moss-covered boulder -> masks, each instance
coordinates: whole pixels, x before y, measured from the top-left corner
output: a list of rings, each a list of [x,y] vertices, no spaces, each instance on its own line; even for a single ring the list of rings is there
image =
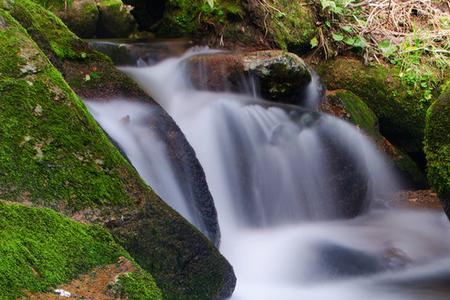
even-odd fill
[[[114,99],[120,97],[130,99],[130,101],[144,101],[150,103],[154,106],[154,118],[148,123],[166,144],[174,165],[180,177],[180,181],[189,186],[189,192],[195,200],[193,204],[198,215],[195,219],[202,220],[201,228],[206,228],[204,232],[217,246],[220,239],[220,234],[215,206],[207,185],[204,172],[197,159],[194,151],[179,128],[170,116],[133,81],[115,68],[108,57],[98,52],[91,50],[88,45],[77,37],[55,16],[41,7],[27,0],[19,2],[14,2],[14,5],[4,4],[17,20],[26,28],[28,32],[64,76],[66,80],[79,96],[93,100]],[[6,0],[2,3],[11,3]]]
[[[189,58],[186,62],[186,68],[189,76],[194,87],[202,90],[248,92],[249,87],[245,84],[251,80],[255,80],[257,85],[260,89],[262,96],[267,99],[278,102],[289,103],[295,103],[299,101],[299,97],[311,80],[311,75],[302,59],[296,55],[292,53],[275,50],[263,51],[236,53],[201,54]]]
[[[97,37],[104,38],[125,38],[136,32],[137,28],[137,24],[134,18],[131,14],[131,6],[126,5],[125,6],[121,0],[98,0],[99,19],[97,31]]]
[[[73,0],[69,1],[59,0],[32,0],[35,2],[52,11],[78,36],[82,38],[92,38],[96,36],[97,29],[97,25],[99,18],[99,13],[96,1],[94,0]]]
[[[268,37],[272,43],[278,47],[297,53],[304,53],[310,49],[310,41],[316,34],[316,16],[312,5],[308,1],[300,0],[297,1],[283,0],[263,1],[253,0],[248,0],[249,6],[248,10],[251,17],[253,17],[259,28],[266,31]]]
[[[419,167],[408,155],[397,148],[393,145],[379,132],[378,119],[375,114],[360,97],[349,91],[345,90],[336,90],[334,91],[328,91],[325,99],[320,106],[320,110],[327,113],[348,121],[352,123],[365,132],[377,144],[378,148],[391,158],[402,177],[406,179],[406,183],[418,186],[424,186],[426,182],[425,177]]]
[[[78,36],[82,38],[92,38],[96,37],[105,38],[126,38],[137,32],[137,24],[130,12],[132,7],[124,4],[121,0],[72,0],[68,1],[60,0],[32,0],[50,10],[62,20],[66,24],[68,28]]]
[[[6,9],[23,24],[24,28],[7,12],[0,8],[0,108],[0,139],[0,191],[1,199],[28,203],[53,208],[75,219],[104,225],[141,266],[152,273],[167,299],[206,299],[229,295],[234,287],[235,279],[232,268],[216,249],[202,234],[164,203],[140,178],[135,170],[120,154],[87,111],[85,107],[37,45],[41,47],[63,71],[68,70],[66,60],[78,64],[108,62],[103,55],[84,51],[89,49],[69,32],[65,26],[51,14],[47,14],[43,8],[27,0],[13,1],[0,1],[0,7]],[[122,75],[118,75],[112,65],[105,64],[112,76],[123,78],[123,84],[112,83],[121,92],[137,95],[141,92]],[[154,122],[162,122],[161,131],[171,135],[177,128],[168,116],[161,112],[161,118]],[[88,85],[87,90],[95,94],[96,88]],[[70,78],[84,75],[73,71]],[[199,192],[206,192],[203,184]],[[29,36],[34,38],[37,44]]]
[[[420,156],[422,152],[425,122],[425,114],[426,108],[419,102],[421,96],[413,91],[399,79],[399,70],[395,67],[378,64],[374,65],[366,66],[358,60],[350,58],[338,58],[333,60],[320,63],[317,67],[317,72],[321,77],[328,89],[332,90],[339,89],[345,89],[350,91],[359,96],[373,111],[379,117],[380,132],[401,149],[406,152],[415,156]]]
[[[103,99],[117,97],[139,98],[148,97],[134,82],[125,75],[116,69],[108,57],[89,48],[88,44],[83,41],[68,29],[62,21],[49,11],[40,6],[35,4],[28,0],[22,1],[0,0],[0,6],[7,10],[27,31],[32,38],[46,55],[57,69],[61,71],[65,79],[78,95],[87,98]]]
[[[60,215],[52,210],[27,207],[22,205],[0,203],[0,295],[0,299],[17,299],[26,293],[45,292],[60,284],[65,283],[92,269],[116,263],[122,257],[131,257],[122,247],[117,244],[109,232],[97,225],[89,225],[78,223]],[[146,280],[140,280],[140,284],[154,296],[150,299],[162,299],[161,292],[150,275],[135,265],[129,277],[146,278]],[[125,281],[120,287],[121,293],[125,296],[133,295],[133,282]]]
[[[320,111],[328,113],[342,119],[349,121],[365,131],[368,135],[374,136],[379,134],[378,129],[378,118],[362,99],[350,91],[344,90],[335,90],[326,92],[326,97],[319,107]]]
[[[445,211],[450,219],[450,129],[450,88],[447,87],[439,97],[432,105],[427,112],[425,136],[425,150],[427,161],[427,173],[429,182],[433,189],[443,201]]]

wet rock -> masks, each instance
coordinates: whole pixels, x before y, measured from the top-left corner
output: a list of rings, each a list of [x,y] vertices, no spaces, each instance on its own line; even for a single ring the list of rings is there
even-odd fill
[[[111,58],[114,64],[119,66],[128,65],[136,66],[141,65],[152,65],[170,57],[183,55],[186,50],[192,46],[192,42],[188,39],[177,39],[177,41],[171,41],[169,42],[152,40],[149,44],[144,38],[144,43],[139,40],[128,40],[124,44],[122,40],[93,40],[89,41],[89,45],[94,49],[105,54]]]
[[[99,18],[97,32],[97,37],[104,38],[125,38],[136,32],[137,28],[137,25],[133,17],[130,12],[132,7],[128,5],[123,4],[122,0],[100,0],[98,2]]]
[[[9,26],[0,30],[0,86],[1,100],[0,119],[6,120],[0,124],[0,133],[7,143],[0,143],[0,175],[2,199],[34,203],[42,207],[50,207],[69,216],[75,216],[83,222],[106,226],[117,240],[143,268],[151,271],[166,297],[173,299],[213,299],[227,290],[231,295],[235,282],[233,268],[207,238],[168,206],[144,183],[135,170],[112,144],[99,126],[87,112],[81,101],[54,66],[58,67],[80,96],[104,99],[123,96],[153,103],[162,117],[155,124],[167,135],[176,131],[177,142],[185,147],[190,147],[181,131],[170,117],[130,79],[116,69],[104,55],[94,51],[67,29],[61,21],[40,6],[28,0],[0,2],[0,14]],[[33,84],[19,71],[24,61],[21,53],[35,53],[27,60],[40,68],[38,73],[32,75]],[[197,187],[206,197],[198,201],[206,201],[213,206],[201,166],[194,171],[196,183],[205,185]],[[39,104],[42,108],[42,116],[33,116],[33,109]],[[36,160],[35,146],[42,150],[43,156]],[[85,75],[94,73],[91,81],[84,81]],[[32,137],[32,143],[24,142],[24,137]],[[200,166],[194,155],[190,160]],[[163,128],[173,128],[166,132]]]
[[[425,185],[426,181],[425,177],[419,166],[405,153],[397,148],[384,137],[380,134],[378,123],[378,118],[362,99],[353,93],[347,90],[335,90],[327,92],[325,100],[321,104],[319,110],[337,117],[352,123],[359,128],[366,134],[373,139],[379,149],[390,157],[394,163],[396,168],[401,175],[407,185],[421,187]]]
[[[318,267],[319,271],[315,274],[317,279],[343,279],[351,277],[364,276],[372,275],[385,270],[385,269],[380,258],[360,250],[353,249],[348,247],[335,244],[323,244],[316,248]]]
[[[195,88],[203,90],[243,92],[250,92],[252,87],[247,84],[253,80],[260,89],[262,97],[279,102],[290,103],[294,103],[298,102],[305,88],[311,80],[311,75],[304,61],[295,54],[276,50],[270,51],[262,51],[242,53],[223,53],[200,55],[194,56],[187,60],[186,65],[186,69]]]
[[[428,189],[429,190],[407,190],[396,193],[395,198],[396,201],[400,207],[405,207],[423,209],[423,208],[428,209],[442,209],[442,204],[437,196],[433,191]]]
[[[97,29],[97,25],[99,18],[99,12],[95,0],[75,0],[71,1],[67,1],[67,5],[65,6],[61,4],[59,5],[51,5],[50,8],[69,28],[69,29],[82,38],[91,38],[96,36]]]
[[[444,209],[450,219],[450,129],[450,80],[443,87],[444,91],[428,110],[427,112],[425,136],[425,150],[427,161],[427,173],[428,179],[433,189],[443,201]]]
[[[325,163],[329,172],[327,177],[322,179],[327,183],[326,185],[331,195],[329,199],[322,199],[326,202],[325,207],[327,207],[326,218],[353,218],[367,211],[369,205],[372,200],[369,192],[370,188],[369,175],[370,170],[368,170],[366,165],[359,159],[355,155],[354,149],[342,143],[340,139],[331,132],[322,130],[320,136],[323,147],[323,152]]]
[[[329,90],[333,90],[344,89],[350,91],[361,98],[367,105],[378,117],[381,134],[407,154],[413,157],[415,161],[419,164],[423,162],[423,142],[425,122],[425,107],[420,104],[421,94],[416,91],[411,91],[409,87],[399,79],[400,70],[393,66],[386,66],[381,64],[365,66],[361,61],[351,58],[338,57],[336,59],[319,63],[316,69],[317,72]]]
[[[311,277],[317,280],[336,280],[345,279],[353,277],[368,276],[383,272],[390,270],[396,270],[403,269],[410,261],[409,257],[400,249],[392,247],[387,247],[383,252],[377,253],[370,253],[342,245],[330,243],[324,243],[317,246],[315,250],[318,271]]]

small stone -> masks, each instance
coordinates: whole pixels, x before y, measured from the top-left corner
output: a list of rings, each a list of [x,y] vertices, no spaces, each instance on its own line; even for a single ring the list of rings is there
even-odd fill
[[[42,149],[42,146],[44,145],[40,144],[37,144],[33,147],[36,152],[35,158],[39,159],[40,161],[44,156]]]
[[[130,122],[130,116],[128,115],[125,116],[120,119],[121,122],[125,124],[129,124]]]
[[[38,106],[37,104],[33,111],[33,114],[36,116],[42,116],[43,111],[42,106],[38,104]]]
[[[55,288],[54,293],[62,297],[66,297],[67,298],[71,297],[71,293],[62,289],[56,289]]]
[[[31,64],[28,64],[24,66],[19,70],[24,74],[33,74],[37,72],[37,70],[36,66],[35,66]]]

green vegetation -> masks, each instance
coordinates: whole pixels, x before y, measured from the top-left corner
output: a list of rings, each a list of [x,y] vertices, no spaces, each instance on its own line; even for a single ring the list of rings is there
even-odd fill
[[[29,0],[11,2],[11,0],[0,0],[0,7],[4,7],[27,31],[28,33],[52,62],[64,75],[65,79],[78,95],[87,98],[107,98],[123,96],[141,98],[146,98],[145,93],[141,91],[136,83],[115,68],[108,57],[89,48],[87,44],[72,33],[55,15]]]
[[[448,215],[450,216],[450,129],[450,89],[446,89],[441,95],[427,111],[427,119],[425,146],[425,151],[427,159],[427,164],[428,178],[431,185],[441,198],[445,200]]]
[[[83,59],[81,53],[77,47],[79,40],[79,38],[69,30],[67,28],[61,20],[51,13],[42,8],[41,6],[28,0],[24,1],[0,0],[0,7],[6,10],[17,20],[22,20],[22,26],[27,30],[34,30],[29,34],[36,36],[36,41],[43,50],[49,55],[49,51],[54,56],[61,59],[67,58],[74,59]]]
[[[321,49],[326,58],[352,51],[363,57],[366,63],[372,62],[379,63],[383,61],[397,66],[400,71],[398,75],[410,95],[417,97],[417,101],[426,108],[431,104],[434,93],[441,83],[450,66],[450,14],[439,6],[445,5],[444,1],[425,2],[417,0],[409,1],[396,1],[370,3],[366,1],[350,0],[320,0],[318,4],[321,22],[318,33],[311,41],[311,47]]]
[[[401,71],[395,66],[376,64],[365,66],[358,59],[342,58],[338,58],[333,60],[322,62],[317,66],[317,70],[329,90],[344,89],[349,90],[360,97],[373,111],[379,119],[380,130],[382,134],[392,141],[395,141],[395,145],[407,153],[422,153],[423,132],[425,127],[425,116],[426,108],[416,99],[420,99],[420,94],[409,93],[409,89],[403,82],[400,77]]]
[[[66,283],[80,275],[87,272],[96,267],[116,263],[121,256],[129,257],[125,250],[115,242],[112,236],[105,230],[99,226],[77,223],[49,209],[32,208],[20,205],[8,205],[0,202],[0,253],[1,257],[0,264],[0,299],[16,299],[26,291],[33,292],[45,292],[59,284]],[[124,294],[129,295],[131,299],[143,299],[134,297],[136,291],[145,291],[146,295],[153,296],[144,299],[156,299],[160,298],[160,292],[152,277],[143,271],[139,271],[128,275],[129,278],[135,278],[134,283],[139,283],[139,287],[126,283],[124,287]]]
[[[340,90],[328,96],[328,101],[335,102],[334,105],[342,105],[347,116],[343,116],[344,120],[348,118],[350,122],[354,124],[358,127],[362,129],[367,133],[372,136],[379,135],[378,128],[378,119],[377,117],[364,101],[361,100],[358,96],[353,93],[349,91],[344,90]]]
[[[42,49],[72,82],[80,81],[77,90],[98,95],[104,89],[108,95],[119,95],[123,92],[130,97],[145,94],[132,81],[114,68],[110,61],[102,55],[92,51],[69,31],[55,16],[38,5],[25,0],[5,2],[0,3],[8,12],[0,9],[0,117],[3,121],[0,125],[0,180],[0,193],[3,200],[30,203],[53,208],[58,211],[106,226],[120,245],[127,249],[136,261],[153,275],[159,286],[163,286],[163,292],[173,299],[210,299],[221,293],[225,286],[232,290],[234,277],[231,266],[202,234],[164,203],[158,197],[142,180],[137,173],[121,155],[87,111],[85,107],[41,50]],[[66,48],[75,51],[73,56],[60,56],[50,45],[65,37],[72,37]],[[85,74],[90,74],[91,80],[85,81]],[[169,117],[161,116],[161,120],[170,121]],[[93,76],[93,72],[98,72],[99,77]],[[24,29],[14,18],[24,25]]]
[[[327,95],[327,100],[325,103],[325,111],[337,116],[354,124],[361,129],[372,138],[375,143],[382,149],[385,154],[389,155],[397,168],[407,179],[416,184],[422,186],[424,185],[426,181],[423,173],[415,162],[406,154],[402,151],[398,149],[382,136],[378,127],[378,119],[375,114],[360,97],[349,91],[345,90],[336,90]],[[327,104],[331,106],[329,109],[326,105]],[[331,112],[327,110],[328,108]]]
[[[235,0],[216,0],[215,3],[203,1],[179,0],[170,0],[165,4],[167,5],[166,10],[167,12],[162,21],[156,29],[157,33],[168,36],[191,35],[203,29],[200,27],[211,25],[221,27],[226,26],[227,20],[243,16],[243,11],[239,2]]]
[[[125,296],[129,300],[158,300],[162,299],[162,296],[152,277],[148,273],[142,272],[133,272],[120,276],[116,284],[117,288],[120,292],[121,296]]]
[[[309,42],[316,34],[316,17],[313,8],[305,1],[273,0],[269,1],[265,0],[255,0],[255,6],[258,10],[257,14],[260,16],[259,25],[268,35],[273,41],[280,48],[298,53],[306,53],[310,48]]]
[[[0,105],[0,118],[5,121],[0,128],[0,134],[5,142],[0,145],[0,175],[2,179],[2,198],[7,199],[27,199],[44,205],[55,206],[68,206],[68,209],[77,210],[95,205],[114,204],[124,204],[130,201],[125,193],[123,184],[119,178],[125,163],[123,159],[87,112],[84,106],[33,42],[9,15],[2,13],[2,17],[7,21],[8,27],[0,31],[0,55],[3,59],[0,63],[0,91],[2,98]]]
[[[127,6],[124,5],[121,0],[102,0],[98,2],[98,8],[100,16],[98,24],[97,33],[97,37],[116,38],[127,37],[131,34],[136,32],[137,28],[136,23]]]

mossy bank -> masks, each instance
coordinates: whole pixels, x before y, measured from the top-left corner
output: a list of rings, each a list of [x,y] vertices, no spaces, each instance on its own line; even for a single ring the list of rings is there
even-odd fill
[[[425,146],[425,151],[427,159],[427,164],[428,178],[431,185],[443,202],[445,210],[450,219],[450,130],[450,89],[447,85],[443,85],[443,92],[439,97],[427,111],[426,126],[425,137],[426,135]]]
[[[130,258],[129,254],[117,244],[109,232],[97,225],[80,224],[49,209],[32,208],[21,205],[0,203],[0,253],[2,258],[0,264],[0,299],[17,299],[27,293],[46,292],[58,285],[69,281],[94,268],[116,263],[122,257]],[[136,299],[135,294],[137,283],[147,290],[149,297],[145,299],[162,299],[162,295],[151,276],[136,265],[136,271],[129,275],[117,289],[116,293]],[[135,278],[134,281],[127,278]]]
[[[207,239],[162,201],[140,178],[137,173],[121,155],[89,114],[80,100],[40,49],[38,44],[61,69],[67,58],[81,64],[91,54],[97,63],[108,60],[99,54],[85,52],[83,47],[79,53],[72,48],[74,41],[78,41],[56,17],[47,14],[40,6],[25,0],[21,1],[1,1],[1,5],[22,23],[24,28],[5,10],[0,10],[0,100],[0,117],[3,121],[0,126],[1,143],[0,148],[0,199],[50,207],[75,219],[106,226],[117,240],[143,268],[151,272],[167,299],[205,299],[229,295],[233,288],[235,278],[231,267]],[[120,90],[124,92],[139,93],[133,86],[121,85]],[[50,36],[56,32],[60,32],[61,36]],[[72,76],[79,76],[73,71]],[[54,26],[41,27],[50,24]]]
[[[423,161],[423,145],[425,122],[425,114],[427,107],[419,102],[421,95],[417,94],[401,81],[399,77],[400,70],[395,67],[375,64],[368,66],[364,66],[362,62],[357,59],[340,57],[333,60],[322,62],[317,65],[317,70],[328,89],[332,90],[341,89],[345,89],[350,91],[359,96],[376,115],[379,119],[380,132],[402,150],[411,155],[419,161]]]

